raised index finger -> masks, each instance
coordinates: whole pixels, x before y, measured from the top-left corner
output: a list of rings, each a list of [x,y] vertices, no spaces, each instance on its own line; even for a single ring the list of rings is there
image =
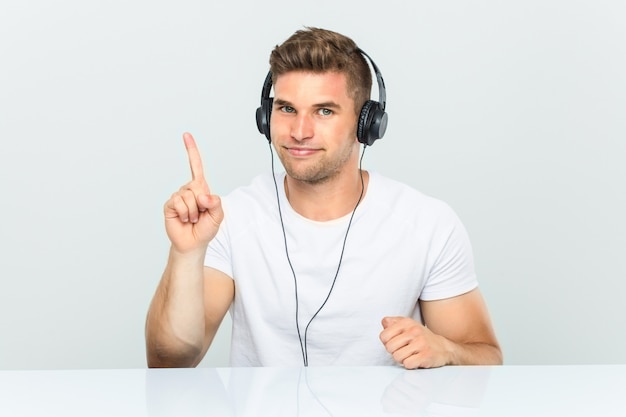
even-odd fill
[[[200,179],[204,179],[204,175],[202,162],[201,158],[200,153],[193,137],[190,133],[184,133],[183,137],[185,145],[188,155],[193,180]]]

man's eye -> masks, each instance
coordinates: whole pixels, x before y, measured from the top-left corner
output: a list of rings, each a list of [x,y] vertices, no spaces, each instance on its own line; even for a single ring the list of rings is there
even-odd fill
[[[319,111],[319,114],[324,116],[328,116],[334,113],[333,112],[333,111],[329,109],[325,108],[321,108]]]
[[[281,109],[281,111],[288,113],[294,113],[295,111],[295,109],[293,107],[289,106],[282,106]]]

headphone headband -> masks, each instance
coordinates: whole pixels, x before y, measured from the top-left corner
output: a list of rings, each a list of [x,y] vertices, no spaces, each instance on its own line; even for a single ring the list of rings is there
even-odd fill
[[[357,51],[367,58],[371,65],[374,71],[376,78],[378,87],[379,95],[379,102],[383,111],[386,107],[386,90],[384,80],[380,71],[378,67],[373,60],[369,55],[359,48],[357,48]]]

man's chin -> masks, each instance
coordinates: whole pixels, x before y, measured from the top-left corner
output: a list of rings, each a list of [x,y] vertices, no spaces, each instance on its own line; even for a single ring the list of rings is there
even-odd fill
[[[322,183],[328,180],[328,176],[316,171],[308,170],[299,170],[292,167],[286,167],[285,170],[287,175],[294,180],[310,184],[315,184]]]

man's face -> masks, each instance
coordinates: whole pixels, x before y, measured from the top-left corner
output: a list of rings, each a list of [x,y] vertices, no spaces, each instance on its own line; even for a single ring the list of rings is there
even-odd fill
[[[292,71],[279,76],[274,85],[274,98],[270,126],[274,147],[289,176],[298,180],[311,183],[319,183],[324,182],[340,174],[351,157],[358,158],[358,142],[356,138],[357,119],[353,99],[348,96],[346,78],[344,74],[334,72],[318,73],[299,71]]]

